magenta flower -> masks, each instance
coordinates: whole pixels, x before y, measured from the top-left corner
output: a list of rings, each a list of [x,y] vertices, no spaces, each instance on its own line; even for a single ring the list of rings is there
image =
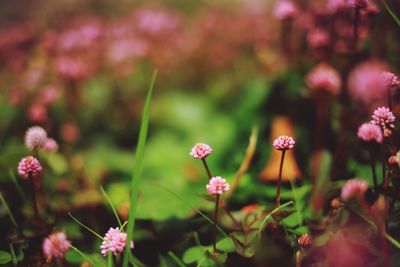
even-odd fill
[[[209,145],[202,143],[197,143],[192,149],[190,153],[191,156],[197,159],[203,159],[207,157],[207,156],[211,154],[212,150],[212,149]]]
[[[57,152],[59,147],[58,146],[57,142],[52,138],[47,138],[43,144],[43,150],[44,150],[48,152]]]
[[[23,178],[33,178],[37,176],[41,173],[42,169],[40,162],[34,157],[32,156],[29,156],[22,158],[18,165],[18,174]]]
[[[46,258],[53,258],[62,259],[69,248],[71,244],[71,243],[67,238],[65,233],[63,232],[56,232],[58,233],[53,233],[43,240],[42,247],[43,253]]]
[[[358,137],[359,138],[366,142],[373,142],[382,143],[383,139],[383,136],[382,131],[380,127],[372,123],[363,123],[358,129],[357,135]]]
[[[366,181],[360,179],[356,179],[358,178],[347,181],[346,183],[342,188],[341,192],[341,196],[342,200],[347,201],[354,197],[358,198],[362,198],[367,190],[368,190],[368,185]]]
[[[340,89],[342,84],[341,79],[339,73],[335,69],[328,65],[324,63],[320,63],[307,75],[306,79],[306,83],[309,88],[316,90],[324,90],[336,95],[340,92]]]
[[[25,144],[27,148],[31,151],[36,150],[41,148],[47,138],[47,133],[42,127],[38,126],[33,126],[26,131],[25,138]]]
[[[286,150],[294,148],[295,142],[294,138],[287,136],[280,136],[274,140],[273,143],[274,148],[278,150]]]
[[[334,13],[339,11],[347,7],[345,0],[328,0],[327,4],[327,8],[329,11]]]
[[[369,2],[369,0],[348,0],[348,5],[351,7],[366,8]]]
[[[118,227],[114,228],[111,227],[106,234],[100,247],[101,249],[101,253],[103,256],[107,256],[109,252],[112,252],[115,256],[119,253],[123,253],[126,244],[127,234],[123,232],[122,233]],[[130,247],[133,248],[134,246],[133,242],[131,240],[131,244]]]
[[[296,5],[291,1],[287,0],[278,0],[274,7],[273,14],[276,18],[280,20],[284,20],[291,19],[298,14],[298,9]]]
[[[373,113],[371,123],[372,123],[379,126],[383,129],[390,128],[394,128],[393,122],[394,124],[395,120],[395,117],[391,111],[386,107],[378,107]]]
[[[224,193],[225,192],[229,191],[230,187],[230,186],[226,181],[226,180],[219,176],[215,176],[217,177],[212,177],[209,182],[210,183],[206,185],[207,190],[210,195],[220,195]]]
[[[395,87],[400,86],[400,82],[399,78],[395,74],[390,72],[385,71],[383,72],[382,73],[382,79],[385,86],[390,89]]]
[[[310,30],[307,35],[307,39],[308,43],[311,48],[317,48],[326,47],[329,43],[330,39],[329,34],[325,31],[319,28],[315,28],[315,29]]]

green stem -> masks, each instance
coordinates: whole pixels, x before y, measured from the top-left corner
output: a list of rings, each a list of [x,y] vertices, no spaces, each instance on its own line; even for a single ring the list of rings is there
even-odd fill
[[[377,195],[378,193],[378,184],[376,172],[376,161],[375,154],[372,147],[369,147],[370,159],[371,170],[373,178],[374,191]]]
[[[220,195],[218,193],[216,196],[215,206],[214,217],[213,240],[213,248],[214,254],[217,250],[216,246],[217,234],[218,216],[218,211]]]
[[[281,159],[280,161],[279,174],[277,185],[276,192],[276,197],[275,204],[276,202],[276,207],[279,207],[280,203],[280,191],[282,175],[283,165],[285,154],[286,150],[282,150]]]
[[[212,178],[212,175],[207,163],[205,158],[203,158],[202,161],[208,176],[209,180]]]
[[[36,220],[39,221],[40,221],[40,217],[38,209],[36,194],[36,192],[34,182],[32,175],[28,175],[30,176],[28,178],[30,182],[30,186],[32,197],[32,204],[34,211]]]

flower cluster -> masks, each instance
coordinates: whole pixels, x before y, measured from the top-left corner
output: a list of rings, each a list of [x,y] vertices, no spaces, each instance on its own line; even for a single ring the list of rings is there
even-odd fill
[[[31,151],[35,151],[41,149],[42,149],[48,152],[55,152],[58,150],[58,146],[57,142],[52,138],[47,137],[47,133],[42,127],[38,126],[33,126],[26,131],[25,138],[25,144],[27,148]]]
[[[298,14],[298,9],[297,7],[292,1],[288,0],[279,0],[275,5],[273,12],[274,16],[278,19],[280,20],[284,20],[291,19]]]
[[[197,143],[192,149],[190,153],[191,156],[197,159],[203,159],[210,155],[212,151],[212,149],[209,145],[202,143]]]
[[[26,179],[29,178],[34,178],[38,176],[39,176],[42,171],[42,167],[39,161],[35,157],[31,156],[27,156],[27,157],[22,158],[18,165],[18,173],[21,177]]]
[[[390,128],[394,128],[395,117],[388,107],[378,107],[373,113],[371,123],[372,123],[379,126],[383,129]]]
[[[103,256],[107,256],[109,252],[112,252],[115,256],[119,253],[123,252],[126,244],[127,234],[121,231],[118,227],[114,228],[111,227],[106,234],[100,247],[101,249],[101,253]],[[131,241],[130,247],[133,248],[134,246],[133,242]]]
[[[381,128],[377,125],[372,123],[363,123],[358,129],[357,136],[362,140],[365,142],[371,142],[382,143],[383,139],[383,136]]]
[[[390,89],[395,87],[400,86],[400,81],[398,77],[393,73],[385,71],[383,72],[382,73],[382,79],[385,86]]]
[[[207,190],[210,195],[220,195],[224,193],[225,192],[229,191],[230,187],[230,186],[226,181],[226,180],[219,176],[215,176],[217,177],[212,177],[209,182],[206,186]]]
[[[47,238],[46,237],[43,241],[42,246],[43,253],[46,258],[53,258],[62,259],[69,248],[71,244],[71,243],[67,238],[66,234],[63,232],[58,232],[50,234]]]
[[[340,92],[341,86],[341,79],[338,72],[334,68],[324,63],[322,63],[317,66],[307,75],[306,79],[306,83],[309,88],[316,90],[324,90],[333,94],[336,95]]]
[[[359,198],[363,197],[365,193],[368,189],[368,184],[366,181],[359,179],[355,178],[346,182],[346,183],[342,188],[341,193],[341,197],[343,201],[347,201],[355,197],[355,198]]]
[[[295,141],[293,137],[291,137],[283,135],[284,136],[280,136],[273,141],[273,145],[275,149],[280,150],[286,150],[291,149],[294,147],[295,143]]]

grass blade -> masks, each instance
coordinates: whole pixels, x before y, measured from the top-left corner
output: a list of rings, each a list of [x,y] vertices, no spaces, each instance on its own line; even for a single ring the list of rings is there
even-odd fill
[[[393,245],[399,249],[400,249],[400,243],[387,233],[385,231],[384,235],[388,241],[390,241]]]
[[[179,267],[186,267],[186,265],[171,251],[169,251],[168,254],[174,261]]]
[[[117,221],[120,229],[122,229],[122,224],[117,212],[114,205],[113,204],[110,198],[102,186],[100,186],[100,190],[102,194],[107,201],[109,205],[112,210]]]
[[[194,210],[211,224],[214,225],[214,222],[206,215],[198,209],[192,205],[192,204],[181,197],[172,191],[160,185],[156,184],[153,184],[156,186],[164,190],[174,196],[182,202]],[[217,224],[217,228],[224,236],[229,238],[229,237]]]
[[[276,208],[267,215],[266,216],[261,223],[261,224],[258,231],[258,236],[261,237],[261,232],[265,224],[270,217],[275,213],[281,209],[285,208],[285,207],[290,205],[293,204],[293,201],[290,201]]]
[[[9,176],[12,181],[18,192],[18,193],[22,199],[26,202],[27,199],[23,191],[18,182],[14,173],[12,169],[10,167],[9,172]]]
[[[70,247],[83,257],[85,260],[89,261],[92,266],[97,266],[89,256],[88,256],[77,248],[75,246],[71,245],[70,245]]]
[[[91,229],[87,226],[82,223],[77,219],[73,216],[72,215],[70,212],[68,212],[69,216],[76,222],[83,227],[89,231],[102,240],[103,240],[103,237],[101,236],[97,233]]]
[[[400,19],[389,6],[386,2],[387,1],[383,0],[384,5],[389,14],[390,14],[399,27],[400,27]]]
[[[0,194],[0,202],[1,200],[3,207],[4,205],[5,210],[14,226],[16,227],[18,226],[14,217],[6,201],[1,193]]]
[[[150,85],[148,91],[143,112],[139,135],[138,146],[137,144],[135,159],[135,165],[131,182],[131,196],[129,212],[127,231],[127,238],[126,243],[130,244],[133,236],[133,232],[135,223],[136,210],[136,206],[138,195],[142,169],[142,162],[147,135],[149,119],[149,115],[151,99],[154,86],[158,71],[156,69],[153,73]],[[127,267],[129,258],[131,253],[129,245],[125,247],[123,262],[123,267]]]

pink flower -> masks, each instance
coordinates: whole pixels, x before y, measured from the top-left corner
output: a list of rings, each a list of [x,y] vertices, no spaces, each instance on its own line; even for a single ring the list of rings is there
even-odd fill
[[[211,154],[212,150],[212,149],[209,145],[202,143],[197,143],[192,149],[190,153],[191,156],[198,159],[203,159],[207,157],[207,156]]]
[[[31,151],[35,150],[40,149],[46,140],[47,138],[47,133],[42,127],[38,126],[33,126],[26,131],[25,138],[25,144],[27,148]]]
[[[386,70],[387,66],[383,63],[379,61],[367,61],[356,66],[351,72],[349,76],[348,83],[349,91],[350,95],[353,99],[361,102],[368,105],[377,102],[385,100],[387,95],[386,88],[382,82],[382,72]]]
[[[324,90],[336,95],[340,92],[341,87],[342,83],[339,74],[335,69],[328,65],[324,63],[320,63],[307,75],[306,79],[306,83],[309,88],[316,90]]]
[[[383,139],[383,136],[382,131],[380,127],[372,123],[363,123],[358,129],[357,136],[361,139],[366,142],[373,142],[382,143]]]
[[[342,188],[341,192],[341,196],[342,200],[347,201],[354,197],[360,198],[364,196],[365,193],[368,189],[368,185],[366,181],[359,179],[354,179],[347,181],[345,185]]]
[[[44,143],[42,148],[44,148],[42,149],[48,152],[57,152],[59,147],[58,146],[57,142],[52,138],[47,138]]]
[[[210,183],[206,185],[207,190],[210,195],[219,195],[223,194],[223,192],[229,191],[230,187],[230,186],[226,181],[226,180],[219,176],[215,176],[217,177],[212,177],[209,182]]]
[[[295,140],[291,137],[287,136],[280,136],[274,140],[273,143],[274,148],[278,150],[286,150],[291,149],[293,148],[295,144]]]
[[[275,4],[273,12],[273,15],[280,20],[285,20],[290,19],[297,15],[298,13],[298,9],[296,5],[291,1],[287,0],[277,0],[279,1]]]
[[[398,77],[393,73],[385,71],[383,73],[382,71],[382,76],[383,82],[386,87],[390,89],[390,88],[394,88],[400,85],[400,81]]]
[[[348,0],[348,4],[350,7],[354,7],[363,8],[367,7],[367,6],[369,2],[369,0]]]
[[[395,120],[395,117],[391,111],[386,107],[379,107],[373,112],[371,123],[378,125],[383,129],[390,128],[394,128],[394,126],[393,124]]]
[[[44,254],[46,258],[55,258],[62,259],[69,248],[71,243],[67,238],[65,233],[63,232],[56,232],[58,233],[53,233],[43,240],[42,246],[43,254]]]
[[[126,244],[127,234],[123,232],[122,233],[118,227],[114,228],[111,227],[106,234],[100,247],[101,248],[101,252],[103,256],[107,256],[109,252],[112,252],[115,256],[119,253],[123,252]],[[134,246],[133,242],[131,240],[131,246],[129,247],[133,248]]]
[[[325,31],[318,28],[316,28],[308,32],[307,36],[307,40],[310,47],[313,48],[317,48],[326,47],[329,43],[330,39],[328,33]]]
[[[337,12],[347,7],[345,0],[329,0],[327,4],[327,9],[332,12]]]
[[[18,174],[23,178],[33,178],[37,176],[41,173],[42,169],[40,162],[34,157],[32,156],[28,156],[26,157],[22,158],[18,165]]]

